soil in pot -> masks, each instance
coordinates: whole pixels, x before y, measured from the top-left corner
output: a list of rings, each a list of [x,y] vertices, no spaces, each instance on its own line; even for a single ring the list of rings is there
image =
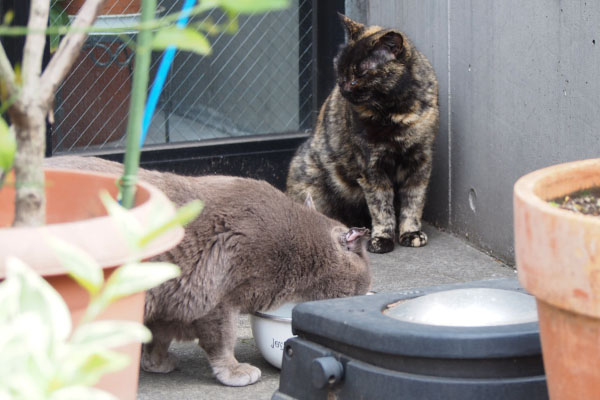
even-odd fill
[[[552,200],[549,203],[560,208],[572,211],[580,214],[596,216],[600,216],[600,187],[593,188],[572,193],[563,197]]]

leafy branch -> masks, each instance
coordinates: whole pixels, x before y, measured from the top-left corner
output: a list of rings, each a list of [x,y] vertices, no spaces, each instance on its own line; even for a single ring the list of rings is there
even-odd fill
[[[5,121],[0,122],[0,182],[14,164],[16,191],[14,225],[42,225],[45,221],[45,206],[43,162],[45,151],[45,128],[47,115],[51,112],[56,91],[76,59],[89,33],[102,31],[123,34],[127,30],[136,30],[138,34],[132,98],[127,132],[128,142],[138,145],[134,133],[140,130],[143,110],[139,105],[144,102],[151,49],[160,50],[172,46],[204,55],[211,53],[210,44],[204,33],[209,34],[236,26],[236,15],[280,9],[288,6],[290,0],[201,0],[191,11],[191,15],[200,15],[213,8],[222,8],[232,23],[229,28],[212,24],[209,19],[185,28],[175,28],[174,23],[182,14],[177,12],[158,19],[154,18],[155,1],[148,1],[142,9],[141,22],[132,26],[116,28],[99,28],[93,26],[104,0],[87,0],[69,26],[46,27],[50,12],[50,0],[31,0],[30,14],[27,27],[12,27],[10,13],[0,27],[0,36],[26,35],[21,74],[16,73],[9,61],[4,49],[0,43],[0,102],[5,103],[10,99],[15,99],[7,109],[12,125],[7,131]],[[131,204],[135,179],[139,155],[132,154],[127,150],[125,160],[127,173],[123,177],[124,190],[123,200],[126,205]],[[63,35],[46,68],[42,71],[42,57],[47,34]],[[55,14],[51,20],[58,21]]]

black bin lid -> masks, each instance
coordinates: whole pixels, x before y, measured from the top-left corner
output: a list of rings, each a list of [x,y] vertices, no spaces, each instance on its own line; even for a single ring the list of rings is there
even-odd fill
[[[519,285],[517,279],[498,279],[460,284],[446,285],[397,292],[302,303],[295,307],[292,314],[292,331],[298,336],[340,352],[350,357],[382,367],[408,372],[484,378],[494,376],[524,376],[543,375],[538,321],[487,326],[451,326],[409,322],[393,318],[383,314],[388,305],[442,291],[471,288],[489,288],[526,293]]]

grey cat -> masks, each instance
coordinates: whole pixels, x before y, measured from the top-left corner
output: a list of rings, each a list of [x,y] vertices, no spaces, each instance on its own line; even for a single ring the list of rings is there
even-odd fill
[[[144,321],[153,334],[153,341],[143,347],[142,366],[145,371],[166,373],[175,369],[175,360],[167,353],[171,340],[199,340],[199,344],[206,352],[214,374],[221,383],[232,386],[246,386],[260,379],[261,371],[252,365],[238,362],[234,355],[237,315],[273,308],[287,301],[304,301],[365,294],[369,289],[371,278],[366,251],[368,232],[365,228],[348,228],[307,206],[296,203],[266,182],[251,179],[222,176],[188,177],[141,169],[138,178],[157,186],[178,206],[197,198],[204,201],[205,207],[200,216],[186,227],[185,237],[179,245],[156,259],[175,263],[181,267],[182,275],[147,292]],[[47,159],[45,166],[87,170],[117,174],[122,172],[122,164],[91,157],[64,156]]]

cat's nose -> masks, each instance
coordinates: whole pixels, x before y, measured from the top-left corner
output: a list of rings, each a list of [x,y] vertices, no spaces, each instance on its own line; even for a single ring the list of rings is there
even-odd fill
[[[343,94],[347,94],[349,90],[349,83],[347,82],[343,82],[339,84],[340,90],[341,90]]]
[[[344,93],[348,93],[351,92],[352,89],[357,83],[358,82],[355,80],[350,81],[344,81],[341,88]]]

